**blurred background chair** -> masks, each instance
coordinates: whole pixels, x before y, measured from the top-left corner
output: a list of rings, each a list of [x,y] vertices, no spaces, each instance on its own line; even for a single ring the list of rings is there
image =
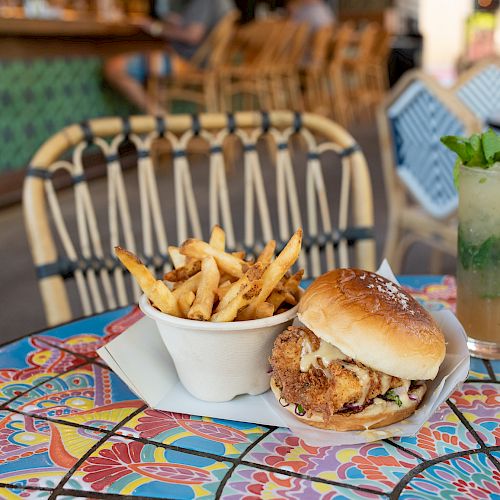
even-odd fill
[[[171,111],[175,101],[194,103],[200,110],[212,112],[219,110],[221,106],[219,99],[220,95],[218,90],[217,73],[219,67],[226,61],[235,30],[235,25],[239,16],[236,11],[231,11],[224,17],[210,33],[205,41],[189,61],[182,61],[178,58],[174,60],[174,75],[164,76],[160,72],[151,71],[148,77],[147,88],[151,98],[157,102],[161,108]],[[153,68],[159,65],[149,64]],[[161,58],[162,54],[155,55]]]
[[[253,22],[239,29],[235,37],[231,55],[219,69],[219,91],[223,111],[262,109],[302,109],[302,98],[299,79],[299,65],[305,49],[308,32],[307,26],[285,19],[273,18]]]
[[[303,75],[304,85],[304,99],[307,110],[314,112],[325,113],[324,102],[324,96],[328,96],[327,68],[332,46],[334,29],[333,26],[325,26],[319,29],[312,35],[311,42],[311,47],[307,59],[301,62],[301,71]]]
[[[76,315],[87,315],[124,305],[138,299],[139,290],[114,258],[113,247],[119,244],[136,253],[159,275],[171,267],[166,247],[191,237],[204,238],[214,224],[221,224],[226,232],[228,249],[242,249],[253,255],[270,239],[277,239],[278,251],[297,227],[304,227],[304,243],[298,266],[305,268],[305,276],[315,276],[333,267],[350,265],[372,270],[376,267],[372,194],[369,172],[363,153],[350,135],[336,123],[318,115],[287,112],[244,112],[233,115],[218,114],[153,116],[136,116],[129,119],[105,118],[69,126],[47,140],[33,157],[24,185],[23,204],[26,228],[48,324],[61,323]],[[107,192],[93,193],[93,184],[85,178],[89,155],[107,165]],[[226,174],[224,155],[228,142],[239,142],[241,155],[233,175]],[[61,191],[54,189],[61,177],[70,177],[73,187],[64,199],[72,203],[63,210],[60,203]],[[157,148],[170,153],[158,163]]]
[[[377,69],[383,62],[382,54],[378,55],[384,35],[379,23],[371,22],[356,32],[356,36],[352,36],[350,45],[346,50],[342,62],[342,77],[344,88],[343,92],[350,103],[354,117],[358,119],[362,116],[373,113],[376,105],[382,100],[384,89],[379,86],[384,83],[379,79]],[[373,82],[377,86],[372,86]]]
[[[493,58],[489,58],[478,63],[460,75],[452,90],[460,101],[486,126],[491,121],[500,122],[500,58],[497,57]]]
[[[404,257],[410,246],[417,242],[426,244],[432,248],[430,271],[438,273],[443,252],[455,256],[457,243],[456,211],[458,200],[452,173],[456,156],[439,142],[442,135],[467,135],[480,130],[481,126],[477,119],[449,92],[444,89],[430,77],[415,69],[404,75],[379,108],[377,117],[388,211],[386,246],[384,252],[395,272],[401,272]]]

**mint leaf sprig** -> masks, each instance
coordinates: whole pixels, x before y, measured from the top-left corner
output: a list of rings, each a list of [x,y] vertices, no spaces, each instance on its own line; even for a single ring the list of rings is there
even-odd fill
[[[453,173],[456,186],[458,185],[459,167],[462,164],[466,166],[487,169],[494,165],[495,163],[500,161],[500,136],[490,129],[482,134],[474,134],[469,138],[458,136],[445,136],[441,137],[441,142],[452,151],[456,153],[458,157],[455,164]]]

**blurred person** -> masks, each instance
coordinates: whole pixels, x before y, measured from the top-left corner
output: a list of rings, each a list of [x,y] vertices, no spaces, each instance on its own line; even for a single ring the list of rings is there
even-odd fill
[[[162,77],[174,74],[173,58],[179,56],[181,60],[188,61],[207,38],[210,32],[226,14],[232,10],[233,6],[231,0],[188,0],[183,3],[180,12],[170,12],[163,20],[149,19],[141,23],[141,27],[153,36],[163,38],[167,43],[166,51],[162,56],[159,66],[156,70]],[[148,65],[148,55],[139,53],[129,53],[110,58],[105,62],[104,73],[106,80],[141,110],[150,114],[161,114],[166,111],[156,102],[148,96],[145,86],[150,69]]]
[[[240,17],[239,24],[245,24],[255,20],[257,16],[259,8],[263,8],[269,11],[269,12],[273,12],[282,8],[283,8],[286,0],[233,0],[236,7],[240,12]]]
[[[307,23],[310,27],[312,33],[325,26],[332,25],[334,22],[334,17],[333,12],[329,5],[323,0],[288,0],[286,5],[290,18],[297,23]]]

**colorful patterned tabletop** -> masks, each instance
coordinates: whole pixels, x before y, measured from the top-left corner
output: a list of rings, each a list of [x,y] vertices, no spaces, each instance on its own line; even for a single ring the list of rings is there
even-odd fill
[[[116,336],[142,316],[136,307],[127,307],[46,330],[0,347],[0,498],[175,498],[259,499],[264,498],[350,499],[385,497],[411,499],[461,499],[500,498],[500,396],[499,391],[500,363],[473,358],[468,380],[436,412],[415,437],[388,439],[364,445],[332,447],[312,446],[283,429],[152,410],[136,397],[127,387],[96,355],[96,349]],[[452,277],[407,276],[400,281],[430,308],[454,307],[455,283]]]

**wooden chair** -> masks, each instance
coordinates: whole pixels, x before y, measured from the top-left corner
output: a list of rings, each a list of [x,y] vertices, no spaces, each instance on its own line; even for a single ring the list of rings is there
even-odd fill
[[[369,73],[374,61],[374,55],[377,50],[377,45],[379,41],[381,32],[381,28],[379,24],[371,21],[356,34],[357,36],[351,38],[351,46],[342,60],[342,74],[344,89],[346,95],[352,109],[352,113],[358,119],[363,116],[369,115],[373,111],[372,106],[373,101],[372,92],[370,85]]]
[[[388,229],[384,254],[389,260],[395,272],[400,272],[404,255],[411,245],[419,241],[433,248],[430,272],[438,272],[442,252],[456,256],[457,236],[456,210],[458,201],[452,171],[456,156],[439,142],[442,135],[467,135],[480,130],[480,124],[470,112],[449,92],[444,89],[430,77],[415,69],[404,75],[379,108],[377,116],[388,210]]]
[[[334,36],[333,46],[328,71],[330,85],[327,91],[327,98],[324,99],[328,104],[333,114],[334,119],[345,127],[349,125],[353,118],[353,111],[351,103],[348,97],[348,89],[344,71],[344,62],[347,57],[347,52],[355,33],[355,24],[349,20],[341,24]]]
[[[235,24],[239,15],[236,11],[231,11],[224,17],[212,31],[204,42],[189,61],[174,58],[174,75],[164,77],[154,72],[150,74],[148,84],[148,91],[159,104],[165,109],[172,110],[172,106],[175,101],[182,101],[194,103],[201,110],[212,112],[218,111],[222,108],[219,99],[220,94],[218,86],[217,70],[226,60],[235,28]]]
[[[302,57],[308,33],[307,26],[295,23],[289,20],[275,19],[267,19],[252,23],[242,28],[236,37],[239,44],[233,51],[233,58],[219,69],[220,90],[222,95],[221,100],[225,102],[224,111],[231,111],[235,108],[234,97],[239,96],[245,110],[258,108],[263,109],[299,109],[303,108],[299,80],[299,63]]]
[[[489,58],[476,64],[472,67],[461,74],[452,89],[453,93],[483,124],[487,124],[488,120],[492,118],[498,119],[500,112],[500,58]]]
[[[325,103],[329,98],[327,69],[330,58],[330,54],[332,47],[334,30],[332,26],[324,26],[316,31],[313,36],[311,42],[311,49],[309,53],[309,60],[305,62],[302,68],[304,81],[304,92],[305,104],[308,111],[328,114],[329,109],[325,109]]]
[[[321,116],[288,112],[244,112],[233,115],[218,114],[154,116],[136,116],[129,119],[104,118],[66,127],[43,144],[34,156],[26,176],[23,199],[25,222],[48,324],[52,325],[68,320],[75,314],[88,315],[137,301],[139,295],[132,280],[113,257],[113,247],[119,244],[137,253],[160,275],[171,266],[166,246],[184,241],[188,237],[206,238],[213,224],[222,224],[227,234],[227,247],[256,254],[267,240],[276,239],[280,248],[297,227],[304,227],[303,251],[298,264],[305,269],[306,276],[315,276],[329,268],[351,265],[373,270],[376,266],[371,184],[366,161],[355,141],[342,127]],[[85,153],[89,151],[101,157],[107,168],[107,192],[102,190],[103,183],[86,182]],[[226,175],[223,152],[230,138],[241,143],[242,157],[234,176]],[[170,151],[171,168],[153,164],[153,152],[159,144]],[[63,192],[55,190],[53,181],[60,175],[70,176],[74,188]],[[261,140],[267,136],[274,144],[274,154],[264,159]],[[70,301],[70,289],[77,297],[75,304]],[[200,144],[205,146],[206,154],[200,154]],[[68,201],[63,210],[61,197]]]

